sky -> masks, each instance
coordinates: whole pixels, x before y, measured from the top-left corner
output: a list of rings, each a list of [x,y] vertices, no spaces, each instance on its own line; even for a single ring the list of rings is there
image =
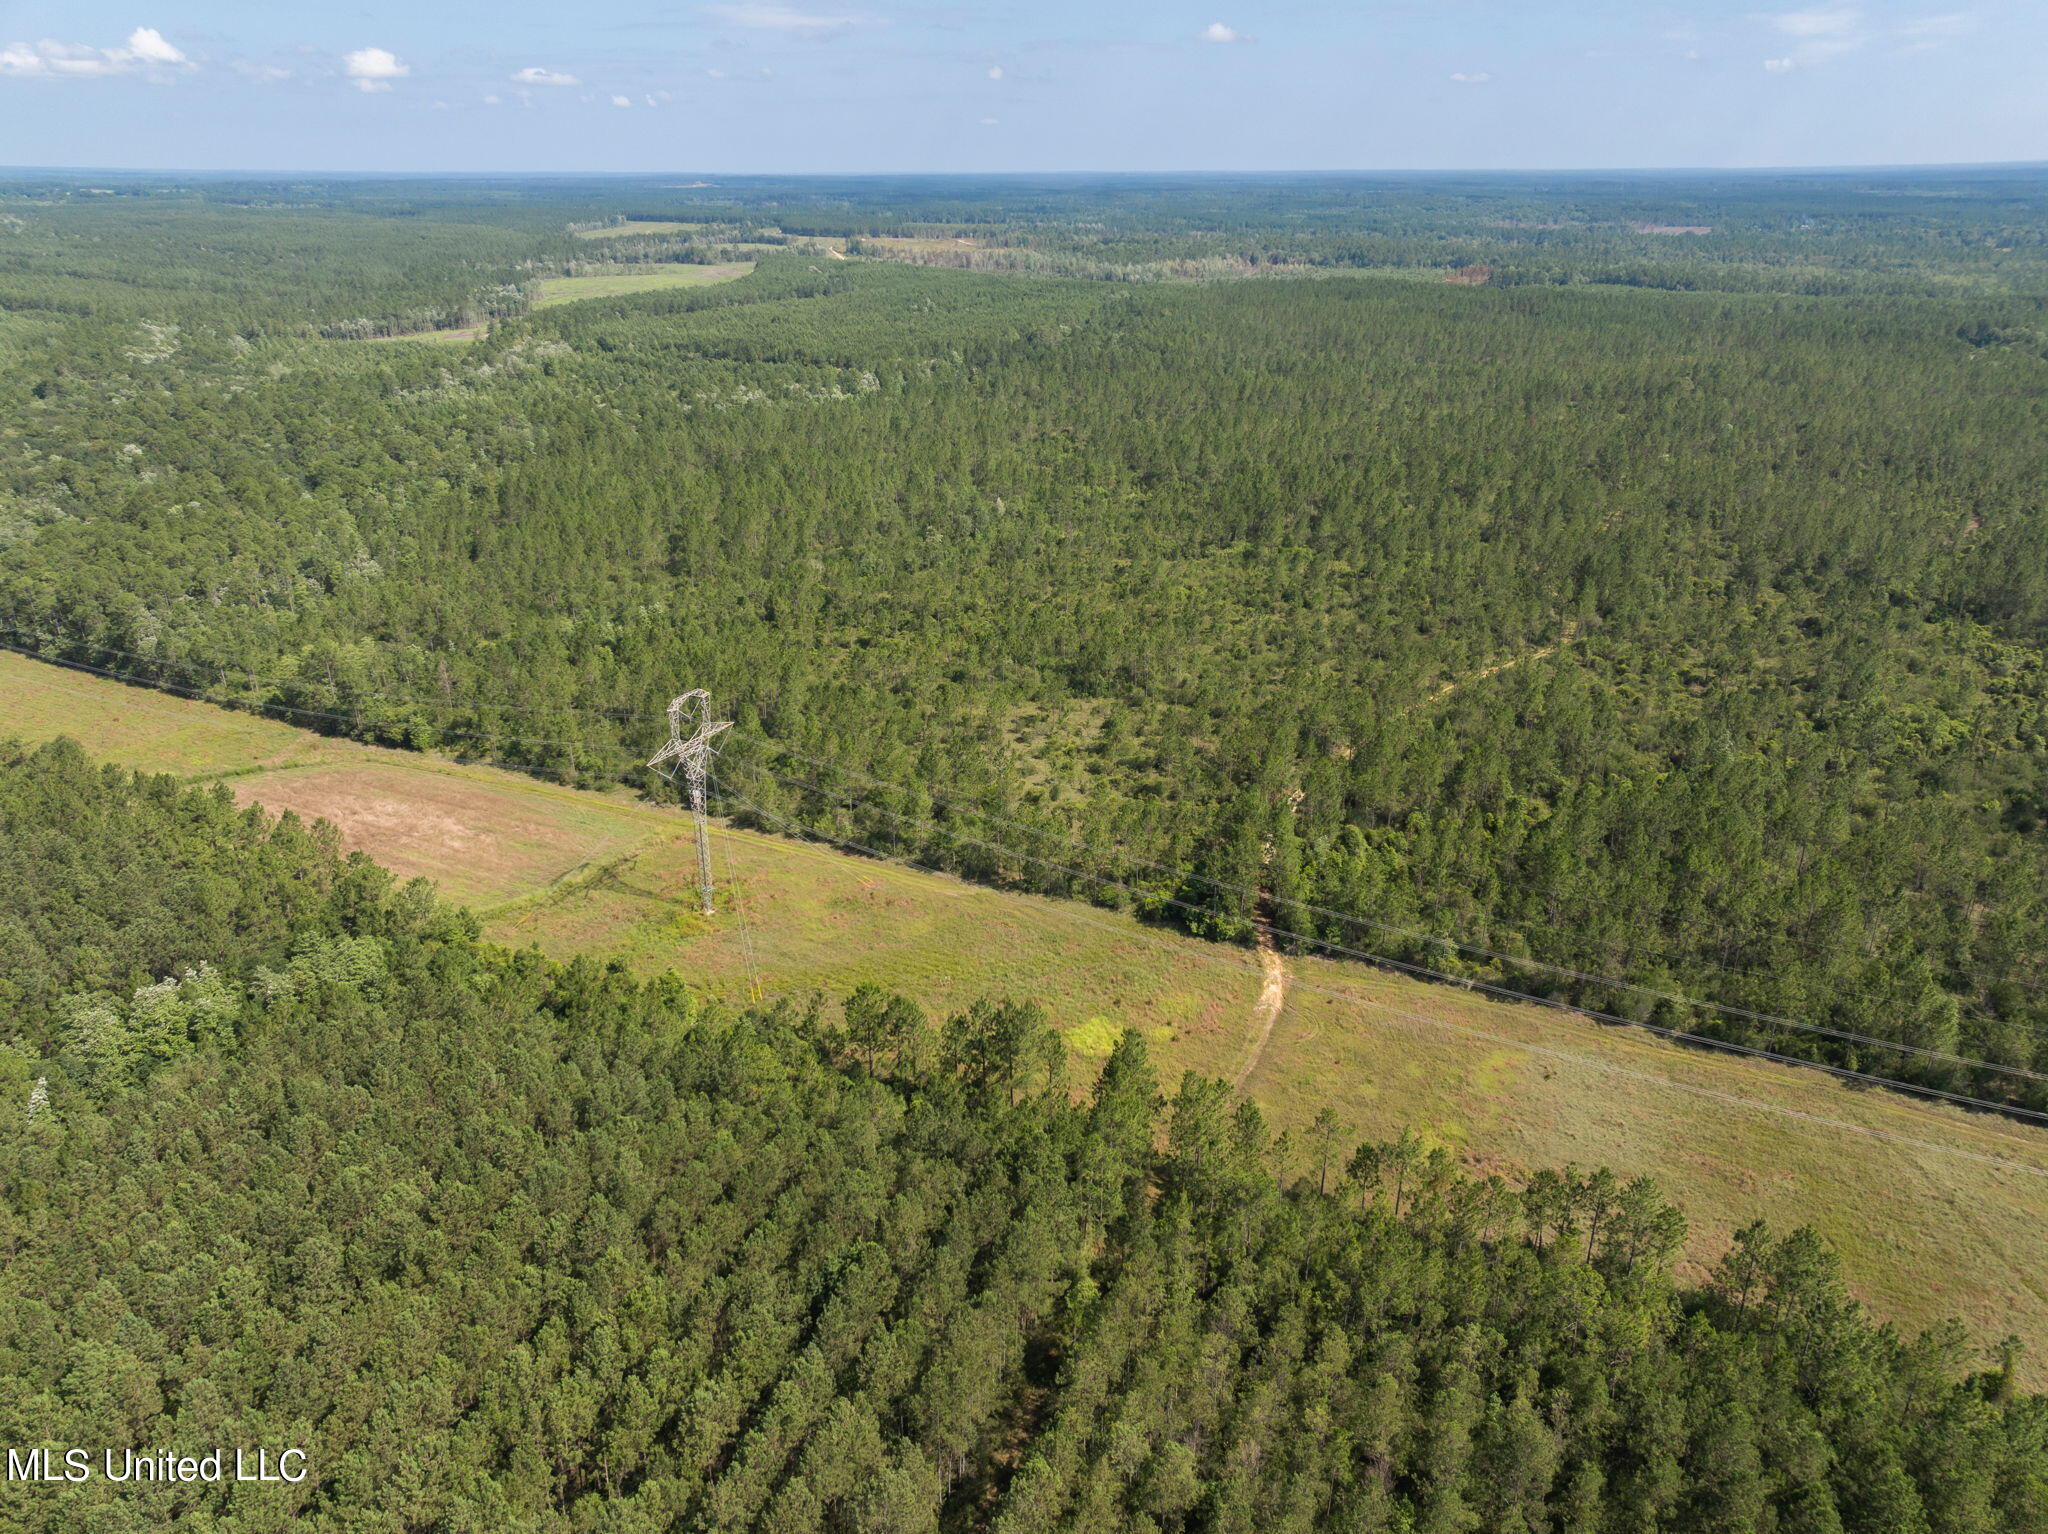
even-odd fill
[[[1829,3],[1789,9],[1649,0],[1355,0],[1345,4],[1282,0],[1046,0],[973,4],[917,0],[719,0],[715,3],[571,5],[524,0],[338,0],[317,8],[254,0],[0,0],[0,164],[158,169],[783,173],[1730,167],[2048,160],[2048,2]]]

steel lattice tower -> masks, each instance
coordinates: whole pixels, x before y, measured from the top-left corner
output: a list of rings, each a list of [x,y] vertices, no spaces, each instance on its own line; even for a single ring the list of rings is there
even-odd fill
[[[715,754],[711,742],[718,735],[731,727],[731,721],[712,720],[708,692],[697,688],[672,699],[667,708],[670,732],[668,741],[646,765],[673,783],[679,772],[687,790],[695,827],[702,914],[713,915],[713,892],[706,801],[707,781],[711,759]],[[670,771],[663,764],[674,764]]]

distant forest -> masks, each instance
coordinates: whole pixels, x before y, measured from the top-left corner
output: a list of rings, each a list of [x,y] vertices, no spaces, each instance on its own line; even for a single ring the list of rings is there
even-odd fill
[[[741,182],[330,183],[21,179],[0,185],[0,640],[33,652],[250,705],[362,739],[486,756],[572,783],[638,782],[668,694],[701,685],[737,720],[718,786],[727,813],[775,816],[992,882],[1131,906],[1229,940],[1263,918],[1289,934],[1942,1089],[2048,1110],[2048,174],[2016,171],[1906,176]],[[759,263],[729,284],[531,309],[542,276],[667,260]],[[375,339],[484,324],[477,341]]]
[[[473,919],[334,846],[334,832],[235,808],[230,792],[93,766],[75,744],[0,750],[0,1015],[0,1439],[10,1446],[305,1447],[313,1457],[300,1486],[0,1484],[0,1522],[25,1534],[158,1528],[713,1531],[819,1534],[1307,1534],[1307,1530],[1605,1534],[1990,1534],[2048,1528],[2048,1399],[2014,1389],[2015,1345],[1974,1373],[1960,1327],[1905,1340],[1864,1317],[1814,1234],[1747,1227],[1706,1283],[1679,1289],[1667,1269],[1686,1227],[1650,1180],[1541,1170],[1521,1185],[1470,1177],[1408,1138],[1353,1146],[1327,1115],[1291,1145],[1223,1085],[1191,1076],[1165,1095],[1133,1030],[1090,1082],[1066,1080],[1067,1049],[1030,1000],[978,1004],[938,1025],[879,991],[743,1013],[700,1002],[686,981],[479,945]]]

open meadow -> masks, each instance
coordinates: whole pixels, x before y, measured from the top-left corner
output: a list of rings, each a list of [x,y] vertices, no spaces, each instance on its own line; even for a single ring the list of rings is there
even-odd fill
[[[621,267],[614,271],[542,279],[534,307],[545,308],[584,299],[631,296],[676,288],[701,286],[737,279],[753,271],[754,262],[742,262],[717,265],[661,263]]]
[[[713,837],[719,910],[699,915],[687,821],[673,809],[550,785],[510,772],[312,735],[288,725],[0,653],[0,735],[33,741],[68,734],[106,761],[224,783],[239,800],[334,822],[348,845],[474,909],[492,939],[553,954],[621,957],[642,974],[672,967],[716,997],[841,995],[866,980],[903,992],[937,1015],[984,995],[1037,997],[1066,1036],[1082,1081],[1122,1026],[1145,1029],[1167,1082],[1187,1068],[1242,1082],[1277,1126],[1297,1133],[1326,1105],[1359,1137],[1390,1138],[1406,1126],[1488,1171],[1605,1163],[1625,1177],[1649,1172],[1690,1215],[1689,1271],[1715,1260],[1735,1228],[1761,1215],[1779,1230],[1812,1223],[1837,1246],[1858,1296],[1908,1332],[1945,1313],[1960,1316],[1984,1345],[2011,1331],[2031,1341],[2029,1378],[2048,1380],[2048,1136],[2000,1119],[1848,1086],[1812,1072],[1722,1056],[1538,1007],[1502,1004],[1351,963],[1285,957],[1285,1001],[1268,1037],[1260,1013],[1260,957],[1078,903],[1013,894],[785,838],[719,826]]]
[[[705,226],[700,223],[666,220],[629,220],[623,223],[575,231],[576,237],[583,240],[595,240],[611,238],[693,233]]]
[[[414,342],[445,345],[465,344],[477,339],[486,333],[487,327],[483,325],[465,325],[428,330],[359,338],[363,345],[386,345],[404,342]]]

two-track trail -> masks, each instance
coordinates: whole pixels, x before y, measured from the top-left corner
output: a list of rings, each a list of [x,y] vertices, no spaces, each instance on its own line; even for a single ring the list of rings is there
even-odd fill
[[[1242,1089],[1259,1065],[1284,1007],[1287,979],[1285,967],[1269,929],[1262,924],[1256,929],[1255,944],[1261,971],[1261,987],[1252,1013],[1247,1054],[1233,1078],[1233,1088]]]

